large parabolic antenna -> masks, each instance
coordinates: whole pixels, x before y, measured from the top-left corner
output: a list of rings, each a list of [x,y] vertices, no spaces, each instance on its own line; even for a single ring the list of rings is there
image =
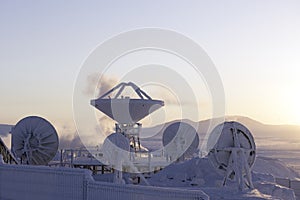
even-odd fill
[[[185,158],[189,158],[193,156],[193,154],[197,151],[199,143],[199,136],[196,130],[190,125],[186,123],[182,122],[175,122],[170,125],[164,130],[163,137],[163,144],[167,158],[171,160],[172,161],[177,160],[181,160]]]
[[[121,124],[133,124],[139,121],[156,110],[164,106],[164,102],[160,100],[154,100],[149,96],[142,90],[132,82],[127,83],[121,83],[107,92],[103,95],[97,99],[91,101],[91,104],[99,110],[114,120]],[[140,98],[138,99],[132,99],[128,97],[120,97],[120,96],[126,86],[131,86],[136,93]],[[114,97],[109,96],[116,91],[118,91]]]
[[[251,169],[254,163],[256,154],[256,148],[254,140],[252,135],[248,129],[240,123],[236,122],[226,122],[221,124],[214,128],[208,140],[208,144],[212,144],[215,143],[213,147],[209,152],[208,157],[212,164],[220,174],[224,175],[224,180],[223,185],[225,185],[228,179],[237,181],[240,189],[242,189],[246,186],[251,188],[253,187],[251,177]]]
[[[141,126],[141,124],[137,122],[141,120],[145,117],[163,106],[164,106],[164,102],[160,100],[154,100],[142,90],[132,82],[126,83],[122,82],[113,88],[97,99],[91,100],[91,105],[92,105],[105,114],[117,122],[116,125],[116,133],[120,133],[124,135],[130,139],[130,144],[135,152],[141,150],[141,147],[139,138]],[[131,87],[135,92],[139,98],[131,98],[126,96],[124,97],[121,95],[125,87]],[[115,96],[111,96],[115,93],[116,92]]]
[[[35,116],[31,116],[25,118],[21,120],[16,124],[12,130],[12,151],[15,156],[24,164],[37,165],[47,165],[49,161],[51,161],[57,152],[59,143],[58,140],[58,136],[56,131],[54,127],[46,120],[40,117]]]

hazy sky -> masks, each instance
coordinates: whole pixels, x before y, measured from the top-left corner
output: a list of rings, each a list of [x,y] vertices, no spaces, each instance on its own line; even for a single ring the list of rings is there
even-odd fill
[[[27,115],[36,114],[46,117],[51,121],[57,124],[67,124],[72,123],[72,98],[73,86],[82,63],[92,50],[103,41],[120,32],[143,27],[159,27],[177,31],[195,40],[209,55],[218,69],[224,85],[226,97],[226,115],[245,115],[266,123],[277,124],[300,124],[300,1],[255,0],[251,1],[175,1],[86,1],[23,1],[0,1],[0,65],[1,69],[0,84],[1,97],[0,102],[0,123],[15,123],[21,118]]]

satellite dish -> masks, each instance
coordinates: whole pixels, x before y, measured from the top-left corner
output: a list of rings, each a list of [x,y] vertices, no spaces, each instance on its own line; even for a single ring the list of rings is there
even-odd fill
[[[114,167],[119,167],[120,162],[124,161],[128,157],[130,150],[130,144],[129,139],[122,134],[118,133],[113,133],[107,137],[104,141],[102,148],[104,158],[108,161],[108,163]]]
[[[196,130],[190,125],[186,123],[182,122],[175,122],[170,125],[164,130],[163,137],[163,146],[164,146],[167,157],[172,161],[177,160],[183,160],[181,159],[192,157],[195,152],[197,151],[199,143],[199,136]]]
[[[108,161],[109,165],[110,165],[115,169],[114,174],[114,180],[113,178],[114,183],[116,183],[120,184],[125,183],[123,179],[123,175],[122,171],[124,162],[128,159],[130,149],[130,145],[128,137],[127,139],[123,134],[117,133],[113,133],[107,137],[104,141],[102,148],[104,158]]]
[[[214,128],[208,140],[208,147],[215,143],[213,147],[209,152],[208,157],[211,163],[220,174],[225,176],[223,185],[225,185],[228,179],[238,181],[241,190],[244,186],[245,183],[247,187],[253,188],[251,177],[251,169],[255,161],[256,149],[255,143],[252,135],[248,129],[240,123],[236,122],[226,122],[221,124]]]
[[[56,131],[54,127],[46,120],[40,117],[34,116],[30,116],[21,120],[16,124],[12,130],[12,151],[17,158],[21,160],[22,163],[26,163],[32,165],[47,165],[49,161],[51,161],[56,154],[58,149],[59,142],[58,141],[58,136]]]
[[[164,102],[160,100],[154,100],[142,90],[132,82],[127,83],[121,83],[107,92],[103,95],[97,99],[91,100],[91,104],[99,110],[114,120],[121,124],[133,124],[139,121],[150,114],[163,106],[164,106]],[[124,88],[130,86],[131,86],[136,93],[140,98],[134,99],[127,97],[123,98],[123,97],[120,98],[121,93],[123,92]],[[113,92],[118,90],[117,94],[113,97],[109,96],[113,94]]]

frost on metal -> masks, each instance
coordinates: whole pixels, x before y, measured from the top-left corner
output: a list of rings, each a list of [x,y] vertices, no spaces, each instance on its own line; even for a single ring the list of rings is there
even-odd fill
[[[15,156],[21,163],[33,165],[47,165],[49,161],[51,161],[57,152],[59,143],[57,133],[54,127],[46,120],[40,117],[35,116],[31,116],[25,118],[21,120],[16,124],[12,130],[12,151]]]

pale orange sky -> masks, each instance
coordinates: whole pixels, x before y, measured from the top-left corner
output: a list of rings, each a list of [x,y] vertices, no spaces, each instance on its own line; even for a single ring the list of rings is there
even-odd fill
[[[276,124],[300,124],[300,53],[300,1],[254,1],[228,1],[224,2],[216,1],[190,1],[188,5],[182,1],[168,1],[158,2],[136,1],[133,6],[123,2],[111,1],[107,2],[97,1],[87,4],[76,2],[67,4],[57,1],[42,2],[30,1],[14,3],[9,1],[0,3],[0,23],[1,27],[0,38],[0,62],[1,70],[0,89],[1,93],[0,106],[0,122],[14,124],[23,117],[29,115],[39,115],[45,117],[59,126],[65,124],[73,126],[72,100],[73,88],[79,70],[84,60],[97,45],[110,37],[124,31],[144,27],[159,27],[177,31],[193,39],[204,49],[213,61],[222,79],[226,97],[226,115],[244,115],[265,123]],[[209,109],[199,116],[199,120],[208,117]],[[172,118],[176,118],[176,114],[172,114]],[[208,103],[204,101],[201,105]]]

